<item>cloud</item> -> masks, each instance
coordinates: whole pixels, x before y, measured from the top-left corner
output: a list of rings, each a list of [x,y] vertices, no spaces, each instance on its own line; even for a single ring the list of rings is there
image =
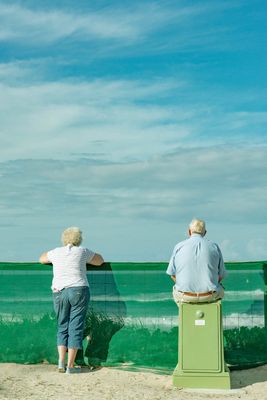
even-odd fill
[[[72,153],[87,152],[103,152],[116,159],[123,157],[135,157],[139,154],[150,154],[162,150],[161,145],[168,150],[169,143],[174,135],[176,143],[189,134],[190,128],[186,126],[185,121],[190,115],[190,111],[179,110],[168,105],[162,105],[160,101],[165,101],[165,97],[174,90],[186,84],[182,82],[168,81],[117,80],[97,79],[89,81],[37,82],[17,82],[13,85],[4,79],[10,73],[12,77],[18,70],[18,80],[23,73],[19,74],[21,64],[11,64],[10,69],[6,66],[1,69],[2,79],[0,98],[1,134],[3,138],[2,145],[2,159],[61,157]],[[147,146],[141,147],[142,143],[151,143]]]
[[[32,203],[29,212],[42,208],[44,212],[63,210],[73,204],[84,206],[89,204],[95,209],[101,204],[101,214],[108,216],[111,212],[119,218],[123,216],[160,220],[170,220],[184,218],[183,216],[192,214],[192,210],[199,215],[206,215],[213,219],[220,219],[220,215],[232,222],[240,222],[247,218],[259,224],[265,219],[265,201],[267,193],[266,178],[266,147],[243,148],[238,151],[228,146],[223,146],[216,148],[181,149],[174,154],[155,157],[145,161],[127,162],[101,162],[92,158],[83,158],[70,161],[44,160],[24,160],[5,163],[1,167],[2,205],[9,209],[13,203],[16,210],[22,207],[28,208],[28,194],[31,193]],[[13,195],[15,190],[18,194],[17,199]],[[116,203],[116,210],[112,209]]]
[[[0,224],[3,234],[27,235],[29,253],[32,239],[36,241],[41,229],[48,236],[49,226],[83,223],[87,216],[96,226],[94,233],[102,240],[103,230],[108,244],[115,231],[125,247],[125,255],[134,254],[132,242],[138,240],[144,254],[153,255],[156,247],[160,257],[161,243],[175,238],[177,221],[185,226],[194,215],[214,222],[210,227],[231,257],[256,257],[256,253],[263,255],[264,242],[257,246],[259,234],[256,230],[264,231],[266,188],[266,112],[264,108],[266,93],[254,83],[255,77],[261,80],[260,70],[247,63],[247,52],[242,52],[242,48],[257,50],[261,41],[253,42],[259,32],[250,34],[245,27],[252,9],[237,2],[197,1],[193,4],[181,1],[103,2],[93,2],[27,1],[0,2],[0,41],[2,46],[0,72],[1,163],[0,168],[1,197],[0,202]],[[247,67],[237,72],[236,63]],[[9,220],[16,225],[8,229]],[[259,21],[255,13],[252,21]]]
[[[88,153],[105,154],[107,159],[115,161],[151,158],[154,155],[174,152],[181,147],[203,147],[233,143],[237,147],[242,143],[264,143],[265,127],[267,117],[265,112],[224,111],[231,99],[217,104],[213,93],[199,106],[198,93],[193,81],[176,78],[131,79],[62,79],[58,81],[47,80],[45,66],[38,60],[26,62],[13,62],[0,64],[0,103],[2,160],[26,158],[67,158],[74,153]],[[235,99],[231,107],[235,109]],[[222,98],[227,98],[222,92]]]
[[[39,236],[39,231],[53,230],[53,235],[69,224],[80,224],[90,232],[90,226],[94,226],[94,234],[101,241],[110,243],[108,251],[112,259],[121,252],[116,241],[121,235],[120,243],[124,243],[123,255],[136,259],[148,258],[167,256],[179,230],[179,238],[183,239],[180,229],[184,233],[188,222],[194,217],[200,217],[207,220],[210,237],[221,244],[226,260],[266,259],[264,241],[257,238],[266,230],[267,211],[265,206],[267,193],[266,160],[266,147],[243,146],[238,151],[230,146],[219,146],[185,149],[181,149],[175,153],[152,157],[144,161],[126,162],[112,162],[84,154],[77,156],[71,160],[18,160],[1,163],[0,167],[1,175],[0,225],[5,226],[10,221],[17,221],[12,235],[28,226],[29,230],[27,234],[33,243]],[[133,235],[139,235],[140,249],[131,250],[132,237],[129,233],[129,226]],[[141,242],[149,239],[149,244],[144,248]]]
[[[250,239],[248,242],[247,247],[247,251],[250,257],[257,260],[262,260],[260,259],[266,260],[267,258],[267,251],[266,253],[267,245],[267,241],[265,238],[259,237],[255,237],[257,238]]]
[[[228,261],[233,260],[235,260],[239,258],[239,252],[236,248],[235,242],[229,239],[224,239],[220,244],[220,249],[221,247],[222,254],[227,254],[227,257]]]
[[[113,39],[134,37],[136,34],[134,27],[130,25],[129,27],[123,19],[118,25],[118,20],[114,21],[108,13],[103,13],[91,12],[86,15],[79,13],[74,14],[55,9],[43,11],[41,10],[32,10],[15,4],[11,5],[5,5],[1,4],[1,23],[0,40],[14,40],[22,42],[28,39],[28,43],[48,43],[72,36],[85,37],[90,37],[102,39]],[[11,27],[17,26],[15,30]]]
[[[112,11],[109,7],[100,11],[90,11],[85,13],[79,12],[69,12],[62,9],[39,10],[22,7],[16,4],[11,5],[5,4],[1,4],[1,24],[0,39],[5,40],[14,40],[23,41],[26,39],[31,43],[46,43],[73,36],[77,39],[81,39],[85,40],[89,38],[100,39],[124,39],[128,40],[135,39],[145,30],[147,25],[143,23],[146,15],[150,7],[144,6],[142,14],[138,9],[131,7],[132,14],[126,10],[116,8]],[[12,28],[16,26],[15,30]]]
[[[222,40],[229,29],[220,27],[216,28],[210,26],[209,16],[215,17],[220,15],[227,9],[237,7],[229,2],[214,5],[213,1],[191,5],[169,1],[148,1],[150,2],[135,3],[125,2],[124,6],[115,3],[111,6],[99,7],[94,6],[83,8],[77,4],[73,7],[42,7],[40,2],[35,7],[23,6],[17,2],[0,4],[0,41],[16,42],[26,47],[33,46],[46,46],[56,43],[63,42],[63,49],[66,45],[65,40],[72,42],[87,42],[92,44],[96,49],[94,41],[109,42],[121,48],[135,45],[141,42],[144,46],[147,40],[151,46],[145,46],[147,50],[162,51],[169,47],[166,35],[171,39],[169,44],[177,46],[181,49],[195,48],[197,46],[211,46],[215,48],[215,43],[220,43],[220,36]],[[104,57],[106,53],[97,48],[97,53]],[[157,34],[157,41],[150,39]]]

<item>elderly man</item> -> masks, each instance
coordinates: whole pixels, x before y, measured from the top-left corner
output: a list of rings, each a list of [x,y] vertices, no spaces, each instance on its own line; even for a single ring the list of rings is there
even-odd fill
[[[213,302],[222,298],[224,294],[224,290],[221,281],[226,274],[222,254],[218,245],[205,238],[206,233],[205,222],[198,219],[193,219],[189,226],[189,238],[177,244],[174,249],[166,272],[172,279],[175,283],[173,290],[173,296],[176,303],[185,302],[193,303],[202,302]]]

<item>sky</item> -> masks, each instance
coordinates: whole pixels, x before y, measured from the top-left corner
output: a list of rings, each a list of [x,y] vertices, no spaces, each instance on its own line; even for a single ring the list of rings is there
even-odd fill
[[[111,0],[45,0],[0,0],[0,212],[1,261],[37,261],[41,253],[61,245],[61,232],[68,226],[79,226],[83,232],[85,246],[102,254],[106,261],[168,261],[176,242],[186,239],[188,224],[194,218],[205,219],[207,227],[207,237],[220,245],[225,261],[267,260],[267,52],[266,0],[183,0]]]

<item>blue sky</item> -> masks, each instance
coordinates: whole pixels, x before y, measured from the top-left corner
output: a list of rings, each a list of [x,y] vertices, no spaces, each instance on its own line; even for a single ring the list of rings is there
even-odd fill
[[[1,261],[36,261],[41,252],[59,246],[61,231],[67,226],[79,226],[84,232],[84,245],[101,253],[108,261],[167,261],[176,242],[185,239],[188,224],[193,217],[205,219],[209,238],[220,245],[226,261],[267,260],[267,140],[267,87],[266,22],[267,4],[264,0],[246,1],[194,1],[160,0],[125,1],[46,0],[0,1],[0,124],[1,144],[0,183],[1,187],[0,210]]]

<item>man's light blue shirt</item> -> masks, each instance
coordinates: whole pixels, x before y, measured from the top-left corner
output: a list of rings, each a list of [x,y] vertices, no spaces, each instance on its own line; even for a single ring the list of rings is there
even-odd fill
[[[169,275],[176,275],[176,290],[184,292],[203,293],[218,290],[220,286],[219,281],[219,277],[222,278],[226,275],[222,254],[218,245],[201,236],[202,235],[194,233],[187,239],[177,244],[174,249],[166,273]]]

